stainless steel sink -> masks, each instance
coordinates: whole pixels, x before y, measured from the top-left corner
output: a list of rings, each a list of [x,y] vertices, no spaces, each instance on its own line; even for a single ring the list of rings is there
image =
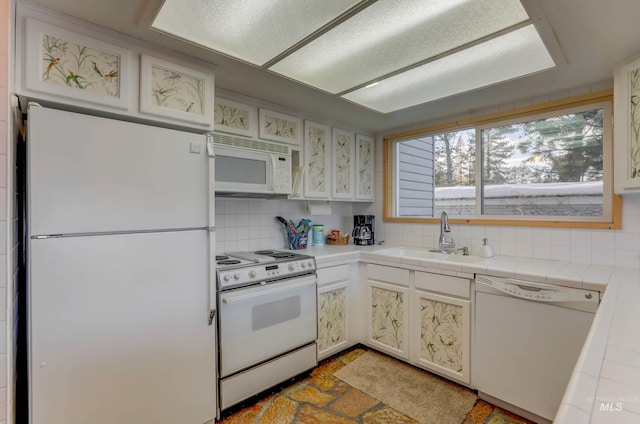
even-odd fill
[[[456,252],[451,252],[441,251],[437,249],[431,249],[427,251],[429,252],[438,253],[444,254],[453,255],[459,254]]]
[[[399,247],[397,248],[392,248],[381,250],[376,253],[378,253],[389,256],[409,257],[426,258],[431,258],[436,259],[441,255],[445,255],[448,257],[455,256],[459,256],[461,257],[470,255],[463,255],[463,252],[443,252],[437,249],[433,249],[404,247]]]

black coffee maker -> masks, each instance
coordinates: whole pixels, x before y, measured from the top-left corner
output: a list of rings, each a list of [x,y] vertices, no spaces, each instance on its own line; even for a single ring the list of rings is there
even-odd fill
[[[354,227],[352,233],[353,240],[355,245],[373,245],[375,242],[374,236],[375,228],[375,219],[373,215],[354,215]]]

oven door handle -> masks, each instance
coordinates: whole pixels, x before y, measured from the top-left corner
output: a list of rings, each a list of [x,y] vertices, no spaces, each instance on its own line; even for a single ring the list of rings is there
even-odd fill
[[[242,294],[235,296],[225,296],[221,299],[223,303],[228,304],[250,299],[262,296],[295,289],[301,288],[307,286],[315,285],[316,283],[315,279],[311,278],[301,282],[288,285],[275,287],[271,289],[258,291],[246,294]]]

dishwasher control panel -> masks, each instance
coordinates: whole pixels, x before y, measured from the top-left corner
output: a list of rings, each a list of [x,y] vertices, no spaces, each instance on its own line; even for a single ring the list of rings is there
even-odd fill
[[[495,281],[493,287],[501,291],[512,295],[518,297],[536,300],[555,301],[565,301],[569,300],[569,293],[562,291],[544,289],[527,285],[516,284],[500,281]]]
[[[600,293],[597,291],[573,288],[543,283],[539,283],[507,278],[476,276],[476,291],[505,295],[538,302],[550,303],[575,309],[590,311],[596,310],[600,300]]]

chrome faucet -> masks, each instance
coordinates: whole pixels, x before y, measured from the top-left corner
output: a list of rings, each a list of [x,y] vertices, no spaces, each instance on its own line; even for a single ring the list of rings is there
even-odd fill
[[[446,211],[443,211],[441,214],[440,226],[439,247],[439,251],[443,253],[456,253],[455,244],[451,235],[450,236],[451,229],[448,220],[448,215]]]

